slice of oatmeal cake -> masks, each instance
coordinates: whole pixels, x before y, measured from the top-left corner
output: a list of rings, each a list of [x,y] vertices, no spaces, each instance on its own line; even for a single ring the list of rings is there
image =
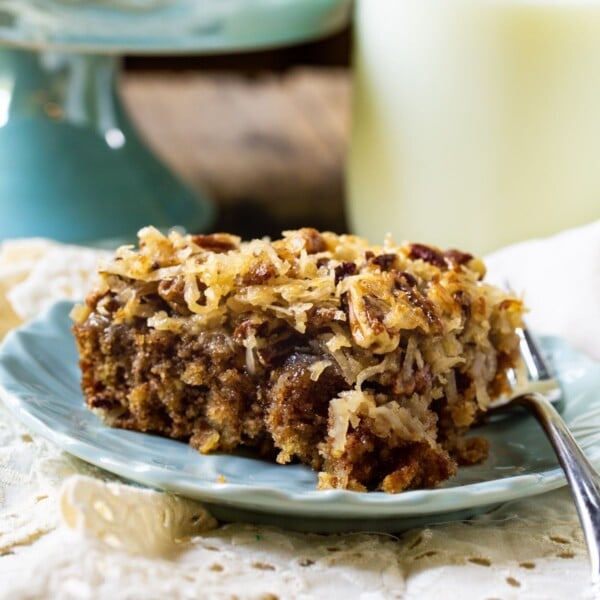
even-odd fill
[[[110,425],[168,436],[188,442],[202,453],[214,451],[231,452],[244,445],[283,464],[297,460],[319,471],[319,487],[396,492],[409,488],[434,486],[455,474],[457,465],[480,461],[487,455],[485,439],[463,437],[494,398],[508,389],[507,371],[518,362],[518,339],[514,331],[521,323],[522,301],[484,282],[483,262],[466,253],[413,243],[373,246],[358,237],[306,229],[284,232],[282,240],[242,242],[229,234],[185,236],[173,231],[167,237],[152,227],[139,232],[139,248],[123,247],[101,269],[102,282],[74,312],[74,332],[79,349],[83,391],[88,405]]]

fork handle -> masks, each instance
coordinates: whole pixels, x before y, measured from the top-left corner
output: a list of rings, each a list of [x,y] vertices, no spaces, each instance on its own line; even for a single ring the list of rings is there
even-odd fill
[[[589,554],[592,571],[592,579],[597,582],[600,578],[600,475],[586,457],[557,411],[543,395],[535,393],[528,393],[518,397],[513,401],[530,409],[546,433],[554,449],[568,481],[583,530]]]

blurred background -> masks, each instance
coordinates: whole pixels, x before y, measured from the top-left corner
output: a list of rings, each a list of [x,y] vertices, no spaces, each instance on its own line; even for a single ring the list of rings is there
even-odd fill
[[[245,236],[279,235],[282,229],[309,226],[340,231],[346,228],[343,212],[343,165],[347,147],[350,97],[349,62],[351,0],[26,0],[0,0],[0,200],[2,207],[0,238],[43,236],[67,242],[113,244],[134,240],[137,229],[151,224],[164,230],[177,225],[191,232],[226,230]]]
[[[0,133],[0,237],[44,236],[75,242],[131,240],[136,230],[149,223],[165,229],[177,224],[191,231],[228,231],[247,237],[279,234],[281,230],[306,226],[360,234],[377,243],[389,232],[399,241],[408,239],[482,253],[531,237],[542,237],[600,218],[600,0],[503,0],[495,3],[476,0],[161,0],[0,0]]]
[[[352,30],[349,25],[340,32],[321,40],[274,50],[220,55],[126,57],[121,86],[124,101],[138,129],[158,155],[195,190],[207,192],[218,206],[215,230],[233,232],[244,237],[277,236],[285,229],[309,226],[340,232],[348,231],[344,208],[344,167],[349,133],[351,92],[350,65]]]

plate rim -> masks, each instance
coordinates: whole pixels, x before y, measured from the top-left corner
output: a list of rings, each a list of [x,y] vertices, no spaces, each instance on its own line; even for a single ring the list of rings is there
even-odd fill
[[[559,466],[532,473],[527,473],[444,488],[410,490],[397,494],[378,492],[363,493],[345,490],[305,490],[298,492],[260,484],[211,481],[184,473],[176,474],[168,468],[121,456],[114,450],[71,437],[65,432],[56,430],[26,408],[29,394],[16,392],[8,387],[4,377],[6,359],[11,356],[5,349],[18,342],[21,336],[35,334],[34,330],[52,325],[56,328],[56,318],[64,318],[76,302],[63,300],[55,303],[39,317],[8,333],[0,348],[0,398],[11,413],[31,430],[82,460],[126,479],[157,489],[179,494],[201,501],[281,515],[292,513],[296,516],[326,518],[332,520],[358,518],[371,520],[444,514],[448,512],[483,507],[541,494],[567,485],[564,475]],[[91,411],[86,411],[97,426],[109,428]],[[592,459],[596,463],[600,462],[600,449]],[[127,431],[148,438],[150,434]],[[184,443],[156,436],[174,444]],[[13,385],[24,385],[19,380],[13,379]],[[108,428],[118,434],[123,430]],[[576,354],[586,361],[586,356]]]

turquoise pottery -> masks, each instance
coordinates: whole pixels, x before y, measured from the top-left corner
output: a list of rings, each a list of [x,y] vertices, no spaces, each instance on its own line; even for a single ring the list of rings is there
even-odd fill
[[[30,0],[23,2],[0,0],[0,41],[20,48],[0,48],[0,239],[28,236],[45,236],[68,242],[132,240],[140,227],[149,224],[165,229],[178,225],[191,232],[209,230],[214,221],[215,211],[210,199],[187,188],[151,152],[136,133],[115,91],[121,53],[210,53],[265,48],[294,43],[325,35],[342,27],[349,19],[351,0]]]

